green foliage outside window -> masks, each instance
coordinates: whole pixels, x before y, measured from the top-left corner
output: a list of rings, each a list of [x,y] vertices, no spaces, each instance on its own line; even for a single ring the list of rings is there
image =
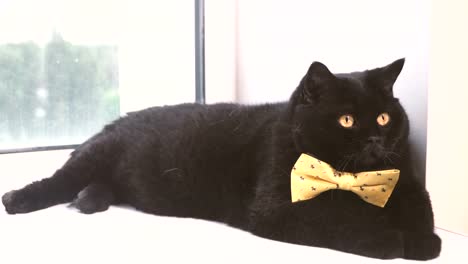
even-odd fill
[[[64,40],[60,35],[55,33],[49,43],[42,47],[32,42],[0,45],[0,149],[18,145],[22,146],[51,145],[79,143],[92,134],[100,130],[103,125],[118,117],[120,113],[120,106],[118,90],[118,51],[116,46],[96,45],[75,45]]]

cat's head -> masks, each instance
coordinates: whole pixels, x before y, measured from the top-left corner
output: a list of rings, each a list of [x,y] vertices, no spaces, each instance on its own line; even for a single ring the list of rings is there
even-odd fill
[[[325,65],[319,62],[312,63],[309,69],[291,98],[290,103],[293,136],[296,146],[300,152],[310,153],[318,158],[331,163],[337,170],[358,171],[391,167],[399,157],[402,146],[406,145],[409,131],[408,118],[397,98],[393,94],[393,86],[404,65],[404,58],[383,67],[365,71],[345,74],[332,74]]]

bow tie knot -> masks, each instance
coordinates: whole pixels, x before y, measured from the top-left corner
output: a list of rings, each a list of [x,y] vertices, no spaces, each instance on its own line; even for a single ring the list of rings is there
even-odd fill
[[[291,191],[292,201],[296,202],[311,199],[317,196],[321,193],[328,190],[337,189],[351,191],[357,194],[366,202],[382,207],[386,204],[399,178],[400,171],[395,169],[378,171],[370,171],[354,173],[337,171],[328,164],[313,157],[306,154],[302,154],[295,164],[291,172]]]

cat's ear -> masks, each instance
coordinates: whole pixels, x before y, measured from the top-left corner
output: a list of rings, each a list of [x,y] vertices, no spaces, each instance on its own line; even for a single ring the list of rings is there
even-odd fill
[[[379,69],[380,74],[380,78],[382,82],[382,87],[385,93],[391,96],[393,96],[393,86],[397,79],[399,75],[400,74],[405,62],[405,58],[401,58],[386,66]]]
[[[307,73],[302,82],[302,99],[307,102],[313,102],[319,97],[320,91],[326,87],[327,83],[336,79],[336,78],[329,70],[325,65],[320,62],[315,61],[311,64],[307,72]]]

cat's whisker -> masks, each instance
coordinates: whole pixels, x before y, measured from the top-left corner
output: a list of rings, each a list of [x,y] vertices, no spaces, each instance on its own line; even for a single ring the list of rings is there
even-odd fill
[[[343,159],[338,163],[340,164],[336,167],[338,171],[346,171],[346,169],[350,163],[354,158],[357,155],[355,154],[348,154],[350,155],[345,155]]]
[[[345,157],[339,161],[336,167],[338,171],[342,170],[343,165],[346,163],[349,157],[349,155],[345,155],[347,156],[343,156]]]
[[[395,163],[393,159],[392,159],[387,155],[384,156],[384,162],[387,163],[385,161],[389,161],[390,165],[395,165]]]
[[[351,161],[354,159],[356,155],[355,154],[351,154],[353,155],[350,155],[348,161],[344,165],[342,169],[343,171],[347,169],[346,168],[350,162]]]
[[[344,171],[349,163],[353,158],[356,154],[347,154],[349,155],[344,155],[344,156],[337,164],[336,169],[339,171]]]
[[[388,166],[392,164],[388,164],[389,160],[387,156],[384,156],[384,160],[383,161],[385,166]]]
[[[401,155],[397,154],[396,152],[390,151],[386,151],[386,154],[389,155],[393,155],[399,158],[401,158]]]
[[[353,170],[355,171],[357,167],[357,162],[358,158],[357,160],[358,155],[356,155],[354,159],[353,166]]]
[[[343,171],[345,166],[345,165],[349,159],[350,158],[345,157],[347,158],[344,158],[342,162],[338,165],[337,170],[339,171]]]

